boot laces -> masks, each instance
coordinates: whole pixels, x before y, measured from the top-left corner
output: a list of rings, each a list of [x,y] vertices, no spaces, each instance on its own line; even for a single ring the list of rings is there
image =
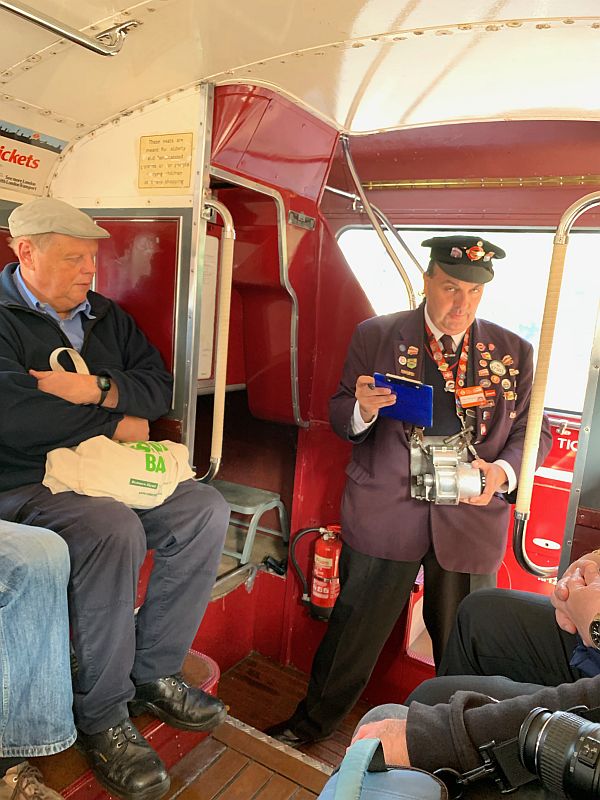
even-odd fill
[[[17,800],[21,797],[25,797],[29,800],[45,800],[48,796],[46,791],[47,787],[43,784],[43,777],[39,769],[26,762],[12,779],[15,785],[11,800]]]
[[[181,693],[189,688],[189,686],[184,679],[182,673],[175,673],[167,678],[172,687],[177,687],[177,691]]]
[[[126,746],[129,741],[135,741],[137,738],[137,733],[133,726],[129,720],[125,720],[109,729],[112,734],[112,739],[116,741],[116,747],[119,748]]]

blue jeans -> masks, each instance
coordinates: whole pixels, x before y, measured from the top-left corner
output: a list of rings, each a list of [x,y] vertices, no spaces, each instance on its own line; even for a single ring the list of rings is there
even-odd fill
[[[73,719],[69,647],[69,630],[67,600],[69,565],[68,549],[59,536],[46,529],[0,521],[0,757],[25,757],[50,755],[64,750],[74,742],[76,736]]]

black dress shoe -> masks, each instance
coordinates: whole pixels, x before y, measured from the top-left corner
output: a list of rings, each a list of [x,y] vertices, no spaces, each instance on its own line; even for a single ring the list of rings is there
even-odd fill
[[[265,733],[278,741],[295,748],[314,743],[320,740],[310,736],[297,733],[290,727],[290,721],[287,720],[270,727],[266,729]]]
[[[104,731],[94,734],[85,734],[79,731],[76,746],[86,754],[96,778],[110,793],[126,800],[158,800],[170,789],[170,780],[166,768],[157,754],[135,727],[128,717],[118,724]]]
[[[181,674],[177,673],[136,687],[135,698],[128,704],[132,717],[147,711],[172,726],[181,729],[193,731],[211,731],[225,720],[227,712],[223,702],[198,688],[187,684]]]

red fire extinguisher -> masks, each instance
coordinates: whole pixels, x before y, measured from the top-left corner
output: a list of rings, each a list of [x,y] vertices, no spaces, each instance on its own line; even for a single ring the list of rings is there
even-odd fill
[[[297,534],[293,541],[290,553],[292,563],[297,573],[303,589],[302,601],[309,607],[311,615],[316,618],[324,621],[328,620],[340,591],[339,574],[339,561],[341,550],[341,527],[337,525],[329,525],[325,527],[304,529]],[[295,550],[299,540],[312,531],[320,534],[315,541],[312,569],[311,591],[309,595],[307,581],[299,566],[295,556]]]

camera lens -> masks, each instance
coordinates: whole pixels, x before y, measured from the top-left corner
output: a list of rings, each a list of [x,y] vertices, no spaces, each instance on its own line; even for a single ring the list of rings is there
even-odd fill
[[[599,797],[600,779],[600,724],[591,722],[571,713],[562,711],[552,712],[547,709],[534,708],[522,724],[519,735],[519,752],[522,763],[528,770],[537,775],[544,787],[561,797],[581,800]]]

